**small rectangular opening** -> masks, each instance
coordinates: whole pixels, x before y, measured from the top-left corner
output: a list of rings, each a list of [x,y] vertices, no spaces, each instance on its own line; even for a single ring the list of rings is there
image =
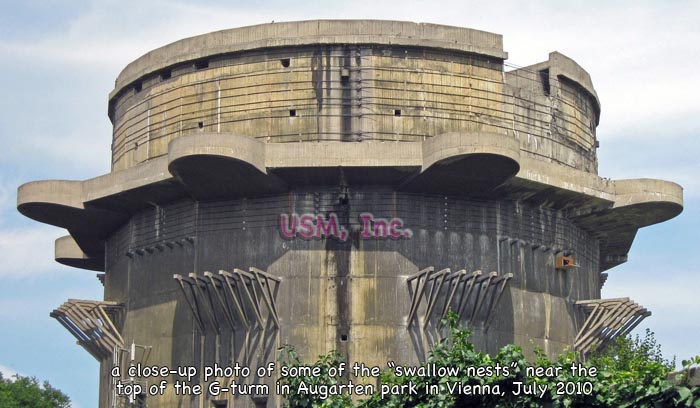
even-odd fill
[[[259,396],[251,396],[255,408],[266,408],[268,399],[267,397]]]
[[[134,83],[134,91],[137,93],[142,91],[142,82],[139,81]]]
[[[341,341],[345,342],[346,341],[348,340],[348,335],[346,334],[341,334]]]
[[[291,117],[295,117],[297,114],[296,109],[290,109],[289,112],[289,116]]]
[[[160,78],[162,81],[170,79],[172,75],[172,73],[170,69],[167,69],[160,72]]]
[[[204,124],[204,123],[200,121],[199,123],[198,121],[198,128],[201,129],[203,128]]]
[[[194,65],[195,69],[198,70],[206,69],[209,67],[209,63],[208,59],[201,59],[196,61],[195,60]]]
[[[549,69],[547,69],[539,71],[540,78],[543,85],[544,93],[547,96],[551,95],[550,94],[550,88],[549,73]]]
[[[284,58],[280,60],[281,65],[286,68],[288,68],[290,65],[290,59],[288,58]]]
[[[137,395],[134,402],[134,407],[139,408],[145,408],[147,407],[146,400],[146,394],[141,393]]]
[[[394,116],[399,117],[403,114],[402,113],[400,109],[395,109],[394,112]]]

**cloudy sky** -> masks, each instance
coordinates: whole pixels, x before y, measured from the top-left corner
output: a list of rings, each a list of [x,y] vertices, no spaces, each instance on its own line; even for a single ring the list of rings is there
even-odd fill
[[[53,262],[53,240],[66,232],[25,219],[15,210],[17,185],[39,179],[85,179],[109,172],[111,127],[107,115],[107,96],[119,71],[128,63],[149,50],[184,37],[227,28],[268,22],[323,18],[366,18],[417,21],[469,27],[503,34],[510,63],[522,66],[545,60],[553,49],[572,57],[590,73],[603,105],[599,133],[600,176],[614,178],[658,177],[678,182],[685,187],[685,211],[673,221],[639,230],[629,262],[610,271],[603,297],[629,296],[655,313],[640,326],[652,328],[666,355],[683,358],[700,353],[700,274],[700,264],[695,257],[700,228],[700,106],[698,102],[700,55],[700,1],[526,1],[429,1],[382,2],[375,0],[317,2],[305,0],[260,2],[214,1],[162,1],[0,0],[0,283],[0,371],[36,376],[65,391],[82,408],[97,405],[97,362],[78,346],[67,332],[47,314],[68,298],[101,299],[101,287],[94,273],[65,267]]]

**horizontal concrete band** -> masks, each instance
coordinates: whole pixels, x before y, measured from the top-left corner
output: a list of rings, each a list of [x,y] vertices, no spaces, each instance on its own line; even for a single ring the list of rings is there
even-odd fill
[[[279,193],[309,177],[310,171],[325,173],[345,168],[345,174],[352,174],[353,169],[370,169],[369,174],[353,178],[356,184],[376,184],[375,176],[382,171],[396,171],[385,177],[386,183],[412,192],[412,182],[422,192],[447,195],[470,183],[469,177],[482,179],[479,188],[485,187],[496,198],[519,199],[526,189],[529,198],[546,190],[562,195],[564,202],[574,200],[588,208],[579,220],[585,227],[598,228],[601,234],[612,234],[619,229],[631,230],[670,219],[682,211],[682,187],[669,181],[649,179],[621,180],[606,180],[588,172],[563,170],[561,165],[519,155],[518,140],[504,135],[474,132],[445,134],[422,142],[327,142],[282,144],[264,143],[249,137],[227,134],[198,133],[176,139],[170,143],[168,155],[131,168],[83,181],[48,180],[28,183],[19,187],[17,205],[20,212],[31,218],[68,229],[76,239],[78,247],[61,245],[56,258],[77,267],[91,256],[77,250],[89,248],[99,256],[100,241],[141,208],[187,195],[204,200],[222,196],[219,186],[226,184],[223,196],[238,197]],[[513,169],[495,178],[488,178],[495,166]],[[603,247],[601,257],[620,256],[627,253],[607,253]],[[554,208],[567,204],[541,203]],[[465,167],[471,160],[480,166]],[[625,248],[625,243],[616,242],[616,248]],[[446,179],[444,171],[454,175]],[[231,175],[240,178],[231,183]],[[459,174],[466,167],[468,175]]]
[[[187,38],[151,51],[129,64],[120,74],[110,95],[110,100],[123,88],[132,82],[145,75],[182,62],[199,59],[204,57],[263,48],[296,46],[314,44],[372,44],[396,46],[414,46],[480,54],[503,60],[507,58],[507,54],[502,50],[502,35],[465,28],[433,24],[396,21],[364,20],[311,20],[309,21],[272,23],[225,30]]]

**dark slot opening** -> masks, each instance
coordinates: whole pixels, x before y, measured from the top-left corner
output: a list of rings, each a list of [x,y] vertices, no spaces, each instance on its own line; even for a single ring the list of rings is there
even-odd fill
[[[341,337],[341,341],[347,341],[348,339],[348,335],[346,334],[342,334]]]
[[[403,114],[402,113],[400,109],[395,109],[394,112],[394,116],[399,117]]]
[[[146,402],[146,394],[138,394],[135,399],[134,404],[135,407],[138,408],[145,408],[147,407]]]
[[[198,121],[198,126],[201,130],[203,128],[204,124],[204,123],[200,121],[199,123]]]
[[[547,69],[539,71],[541,81],[543,85],[544,93],[547,96],[551,95],[550,94],[550,86],[549,75],[549,71],[550,70]]]
[[[289,116],[291,117],[295,117],[296,115],[296,109],[290,109],[289,112]]]
[[[195,69],[198,70],[207,69],[209,66],[209,61],[206,59],[201,59],[194,62]]]
[[[134,83],[134,89],[136,93],[141,92],[142,90],[142,84],[139,80],[139,82]]]
[[[280,60],[281,65],[286,68],[288,68],[290,65],[290,59],[288,58],[284,58]]]
[[[171,78],[172,74],[171,70],[167,69],[162,71],[161,70],[160,76],[161,80],[167,80]]]

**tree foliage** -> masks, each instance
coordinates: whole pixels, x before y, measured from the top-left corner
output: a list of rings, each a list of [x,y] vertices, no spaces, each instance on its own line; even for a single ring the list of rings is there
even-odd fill
[[[4,378],[0,372],[0,407],[7,408],[66,408],[70,407],[70,398],[54,387],[45,381],[41,384],[33,377],[23,377],[15,374],[14,379]]]
[[[334,395],[324,399],[322,395],[316,394],[310,394],[297,392],[301,383],[311,387],[336,384],[340,382],[342,378],[329,376],[328,367],[338,367],[342,361],[342,356],[337,351],[333,351],[327,355],[319,356],[319,358],[313,365],[313,367],[319,367],[321,372],[321,376],[289,376],[281,378],[280,383],[290,387],[291,392],[287,399],[287,406],[294,408],[341,408],[353,406],[350,396],[346,394]],[[303,365],[293,347],[286,345],[280,349],[283,365],[299,367]]]
[[[625,338],[618,341],[604,353],[594,356],[582,365],[587,372],[574,374],[571,369],[572,364],[579,364],[576,353],[564,352],[554,361],[550,361],[542,350],[535,349],[535,362],[529,362],[520,347],[513,345],[504,346],[493,356],[476,350],[474,344],[469,341],[470,331],[458,328],[456,316],[451,315],[445,323],[450,333],[435,346],[424,366],[459,367],[458,376],[396,376],[393,370],[384,371],[379,379],[381,384],[401,386],[412,383],[417,385],[415,393],[398,393],[381,396],[378,391],[365,400],[356,401],[356,406],[363,408],[387,407],[391,408],[416,407],[446,408],[457,407],[540,407],[544,408],[575,407],[636,407],[649,408],[672,407],[700,407],[700,387],[691,387],[681,381],[674,384],[666,379],[674,363],[664,360],[651,332],[647,331],[645,338]],[[315,396],[292,394],[288,396],[289,407],[349,407],[354,405],[347,395],[332,396],[325,400]],[[497,367],[508,367],[508,372],[490,376],[467,375],[467,367]],[[447,383],[459,383],[498,392],[452,393],[447,391]],[[339,364],[342,360],[336,351],[316,362],[326,367]],[[549,368],[550,375],[528,375],[528,367]],[[515,392],[525,386],[544,391],[536,395]],[[302,379],[318,383],[341,380],[336,378],[319,377]],[[296,378],[282,378],[283,382],[290,384],[293,392]],[[299,362],[292,348],[287,345],[286,352]],[[686,366],[700,363],[700,358],[686,362]],[[437,388],[440,392],[428,393],[424,390]],[[589,369],[595,367],[595,372]]]

